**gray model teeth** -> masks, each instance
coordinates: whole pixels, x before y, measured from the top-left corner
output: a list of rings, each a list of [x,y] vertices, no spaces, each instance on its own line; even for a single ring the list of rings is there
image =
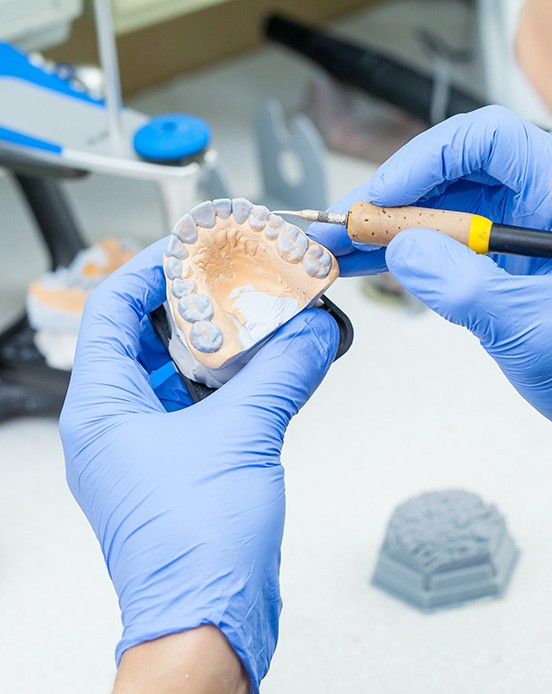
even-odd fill
[[[209,321],[199,321],[194,323],[190,331],[189,339],[193,347],[198,351],[206,353],[219,350],[223,342],[223,336],[221,330],[213,323]]]
[[[247,200],[243,198],[237,198],[232,200],[232,210],[235,221],[239,224],[243,224],[248,218],[253,207],[251,203]]]
[[[300,229],[286,225],[285,229],[281,231],[276,242],[279,255],[284,260],[291,263],[295,263],[301,260],[307,251],[309,244],[308,238]]]
[[[249,218],[249,223],[252,229],[256,231],[260,231],[266,226],[269,213],[269,211],[266,207],[258,205],[253,205]]]
[[[183,319],[190,323],[194,323],[198,321],[207,321],[211,319],[214,312],[214,308],[211,300],[207,295],[201,294],[191,294],[180,298],[178,305],[178,310]]]
[[[196,291],[196,283],[192,280],[188,280],[177,278],[172,281],[171,292],[175,298],[180,299],[181,297],[189,295]]]
[[[210,201],[206,201],[192,209],[190,213],[198,226],[205,228],[213,228],[216,223],[216,213],[214,204]]]
[[[309,276],[321,279],[325,278],[328,274],[330,270],[332,262],[330,255],[324,249],[319,246],[311,245],[303,259],[303,266],[306,272]]]
[[[267,221],[267,225],[265,228],[264,232],[267,238],[271,240],[275,240],[279,235],[280,231],[281,231],[285,228],[286,224],[283,218],[279,216],[274,214],[270,214]]]
[[[182,242],[176,236],[172,235],[171,236],[167,245],[166,256],[173,256],[181,260],[183,260],[187,258],[189,254],[186,248]]]
[[[216,216],[224,220],[228,219],[232,212],[232,199],[217,199],[213,201],[215,208]]]
[[[174,280],[182,276],[182,263],[175,257],[172,256],[167,259],[165,270],[166,277],[170,280]]]
[[[197,240],[198,237],[196,224],[193,217],[188,213],[181,218],[174,229],[173,234],[185,244],[194,244]]]

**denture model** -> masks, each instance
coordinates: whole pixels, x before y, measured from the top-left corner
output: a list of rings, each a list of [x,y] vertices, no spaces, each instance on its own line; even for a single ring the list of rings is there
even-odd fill
[[[80,251],[70,265],[44,274],[30,283],[27,291],[26,304],[28,321],[34,332],[34,341],[37,348],[45,358],[49,366],[59,369],[68,370],[72,368],[77,337],[85,302],[89,294],[100,282],[137,253],[138,245],[131,241],[106,237],[90,248]]]
[[[255,205],[242,198],[207,201],[196,207],[178,221],[170,237],[164,257],[164,267],[167,283],[167,312],[172,336],[168,346],[171,356],[184,376],[212,387],[219,387],[235,374],[250,358],[269,335],[305,307],[312,306],[337,277],[339,272],[336,260],[327,249],[312,240],[299,228],[286,222],[263,206]]]

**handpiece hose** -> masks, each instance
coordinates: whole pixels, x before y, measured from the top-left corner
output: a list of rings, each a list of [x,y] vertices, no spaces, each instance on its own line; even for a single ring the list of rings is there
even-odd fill
[[[265,31],[267,36],[309,58],[322,67],[338,81],[360,89],[395,106],[427,122],[432,122],[431,108],[434,94],[434,83],[433,79],[393,59],[386,57],[371,50],[345,41],[278,15],[272,15],[266,20]],[[443,112],[445,117],[474,110],[486,105],[482,101],[451,86],[447,105]]]

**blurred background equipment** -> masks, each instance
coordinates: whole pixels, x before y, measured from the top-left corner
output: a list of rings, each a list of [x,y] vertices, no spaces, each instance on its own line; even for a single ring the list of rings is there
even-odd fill
[[[0,38],[16,42],[24,50],[43,49],[66,41],[69,37],[73,21],[83,12],[83,0],[4,0],[1,4],[0,31]]]
[[[31,286],[28,305],[33,307],[31,328],[25,315],[0,335],[0,419],[22,414],[58,413],[64,398],[78,318],[74,316],[69,330],[60,330],[61,323],[73,312],[71,306],[79,271],[54,274],[61,267],[72,266],[73,260],[87,245],[78,228],[64,194],[55,179],[76,178],[92,172],[150,181],[158,186],[167,229],[193,204],[196,195],[220,194],[225,186],[217,168],[217,154],[210,146],[210,128],[203,120],[187,114],[170,114],[159,121],[122,105],[117,55],[109,0],[94,0],[101,71],[78,71],[65,63],[59,64],[46,59],[39,53],[27,53],[8,42],[0,42],[0,164],[10,172],[34,215],[39,233],[48,251],[53,271]],[[39,2],[30,4],[30,14],[22,13],[9,2],[3,34],[34,45],[48,45],[66,38],[70,22],[82,9],[81,4]],[[84,293],[77,302],[82,311]],[[87,83],[93,84],[94,92],[88,92]],[[107,260],[105,266],[117,266]]]
[[[393,105],[430,124],[461,112],[471,111],[484,105],[476,96],[465,92],[450,84],[441,84],[437,75],[427,75],[409,66],[406,62],[391,58],[382,53],[349,41],[345,41],[333,35],[280,15],[270,15],[267,20],[265,30],[268,37],[300,53],[320,66],[339,82],[352,86]]]

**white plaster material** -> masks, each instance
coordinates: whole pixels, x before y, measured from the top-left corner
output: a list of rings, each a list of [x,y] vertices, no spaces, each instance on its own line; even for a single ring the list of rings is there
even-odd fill
[[[78,253],[72,263],[66,268],[60,267],[54,271],[46,272],[29,284],[26,297],[26,306],[29,323],[35,332],[34,343],[50,367],[67,370],[72,368],[78,332],[85,302],[89,294],[101,281],[138,252],[139,246],[133,241],[104,238],[97,244]],[[181,252],[172,242],[170,249],[174,252]]]
[[[275,297],[255,289],[251,284],[234,289],[229,296],[234,299],[234,305],[239,313],[245,318],[246,333],[249,338],[249,343],[244,343],[243,347],[247,348],[265,337],[267,333],[271,333],[296,314],[299,310],[298,302],[292,297]],[[267,317],[271,319],[267,323]]]
[[[34,335],[34,342],[36,346],[45,359],[47,364],[52,368],[68,371],[72,369],[78,336],[78,330],[71,332],[44,330],[37,331]]]

